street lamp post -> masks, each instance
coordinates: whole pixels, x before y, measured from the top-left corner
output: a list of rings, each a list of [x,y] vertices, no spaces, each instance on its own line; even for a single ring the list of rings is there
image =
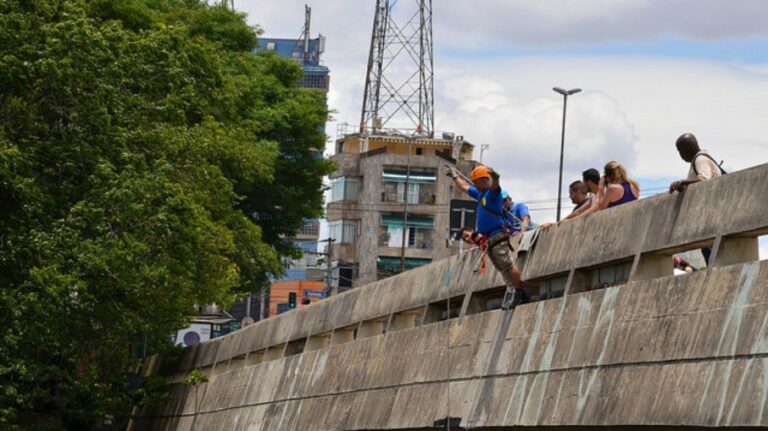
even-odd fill
[[[569,90],[565,90],[556,86],[552,90],[562,95],[564,99],[563,110],[561,140],[560,162],[559,169],[558,194],[557,203],[557,221],[559,222],[561,218],[562,188],[563,165],[564,155],[564,142],[565,130],[566,114],[567,100],[568,96],[575,94],[581,91],[581,89],[577,88]]]

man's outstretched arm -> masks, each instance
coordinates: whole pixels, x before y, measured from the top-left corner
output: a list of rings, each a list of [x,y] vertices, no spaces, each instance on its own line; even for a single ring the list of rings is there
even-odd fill
[[[455,168],[449,165],[446,165],[448,171],[447,175],[451,177],[458,188],[465,193],[467,193],[469,189],[470,185],[469,183],[456,173]]]

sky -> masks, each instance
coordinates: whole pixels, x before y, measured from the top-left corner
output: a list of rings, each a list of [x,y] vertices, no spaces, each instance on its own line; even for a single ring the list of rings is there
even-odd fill
[[[695,133],[701,145],[730,171],[768,162],[768,3],[762,0],[434,0],[433,7],[435,130],[455,132],[475,145],[477,159],[481,143],[490,145],[482,157],[502,175],[502,184],[517,201],[529,202],[534,222],[554,221],[558,181],[558,170],[563,100],[551,87],[582,88],[583,92],[568,98],[563,188],[591,166],[600,169],[608,160],[619,160],[640,183],[644,196],[660,193],[673,180],[686,176],[689,166],[678,157],[673,143],[683,132]],[[248,23],[262,29],[265,37],[299,37],[303,28],[305,2],[312,8],[312,36],[322,33],[327,40],[323,63],[331,69],[329,104],[335,116],[326,129],[330,139],[336,139],[337,124],[359,122],[375,0],[244,0],[235,2],[235,8],[248,14]],[[768,258],[768,238],[761,238],[761,258]],[[413,7],[415,0],[398,0],[403,11]],[[572,206],[566,201],[563,206],[567,212]]]

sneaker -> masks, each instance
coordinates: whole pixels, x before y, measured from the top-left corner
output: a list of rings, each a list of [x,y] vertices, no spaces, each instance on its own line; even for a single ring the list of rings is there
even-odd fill
[[[509,292],[506,293],[502,302],[502,310],[509,310],[514,308],[519,305],[525,304],[530,302],[530,298],[524,290],[520,289],[515,289],[511,295]]]
[[[519,305],[526,304],[530,302],[530,298],[528,294],[522,289],[515,289],[514,294],[514,298],[512,304],[513,309],[515,306]]]

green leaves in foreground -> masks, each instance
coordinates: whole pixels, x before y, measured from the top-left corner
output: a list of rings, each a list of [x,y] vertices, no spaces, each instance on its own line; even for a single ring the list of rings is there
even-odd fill
[[[321,215],[321,177],[331,169],[327,161],[314,157],[313,152],[324,147],[323,126],[328,115],[323,94],[293,87],[302,72],[296,64],[270,55],[252,55],[257,30],[247,26],[242,15],[195,0],[59,0],[0,3],[0,201],[0,403],[0,429],[98,429],[122,426],[134,402],[154,398],[147,387],[133,388],[127,377],[137,364],[131,355],[131,343],[140,335],[161,348],[198,303],[228,304],[236,293],[256,289],[281,272],[280,255],[294,253],[290,238],[305,217]]]

